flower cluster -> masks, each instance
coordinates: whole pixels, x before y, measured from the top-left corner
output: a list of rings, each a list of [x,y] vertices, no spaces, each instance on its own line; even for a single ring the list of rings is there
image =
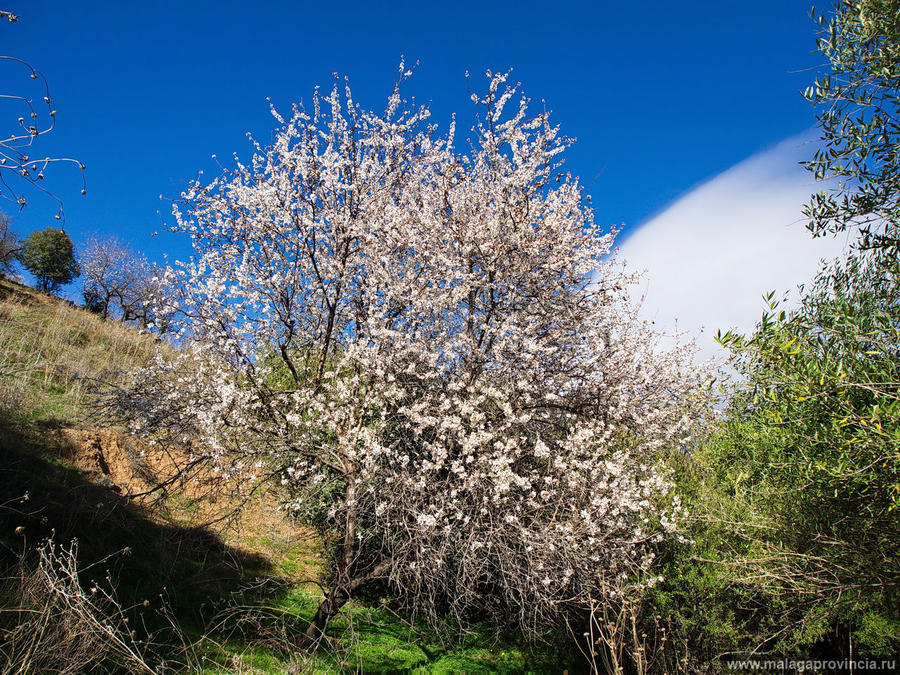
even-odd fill
[[[659,457],[664,450],[681,450],[704,413],[703,372],[692,365],[688,346],[665,351],[652,330],[638,319],[626,291],[636,278],[609,257],[615,233],[597,227],[577,179],[562,171],[561,155],[568,143],[543,113],[533,117],[504,74],[490,74],[488,92],[474,99],[481,113],[458,151],[455,123],[441,136],[425,108],[408,108],[396,87],[383,114],[368,113],[355,103],[348,87],[314,99],[312,111],[297,107],[276,135],[274,144],[208,185],[193,184],[176,210],[177,229],[191,236],[197,255],[168,273],[168,311],[179,310],[181,350],[174,359],[160,360],[139,374],[131,406],[135,425],[146,431],[187,435],[227,472],[235,472],[235,458],[262,460],[293,490],[292,506],[336,534],[335,585],[345,595],[369,579],[382,578],[419,607],[449,606],[462,617],[471,606],[490,607],[535,625],[582,606],[586,598],[651,579],[653,544],[680,516]]]

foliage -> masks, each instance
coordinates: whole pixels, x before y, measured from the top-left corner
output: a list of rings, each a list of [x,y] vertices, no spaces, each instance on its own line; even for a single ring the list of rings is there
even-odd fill
[[[900,512],[897,508],[900,465],[897,449],[900,438],[900,359],[900,297],[896,261],[890,267],[866,254],[824,268],[794,311],[783,311],[774,299],[753,336],[745,337],[729,333],[720,337],[738,355],[737,370],[744,376],[719,428],[688,458],[677,459],[675,483],[692,517],[684,524],[694,546],[670,546],[662,553],[664,582],[652,590],[645,626],[661,616],[668,630],[670,671],[687,657],[694,667],[734,654],[889,655],[900,647],[897,558],[900,554]]]
[[[900,419],[900,269],[897,262],[900,183],[898,105],[900,6],[896,0],[839,0],[831,19],[818,18],[825,28],[817,46],[829,60],[832,73],[817,79],[804,95],[819,108],[818,119],[824,145],[806,165],[819,180],[837,179],[812,198],[804,211],[815,236],[850,232],[855,250],[847,259],[827,264],[809,288],[801,288],[800,307],[786,312],[774,298],[752,336],[727,333],[719,339],[733,351],[736,369],[742,377],[718,430],[679,470],[677,483],[693,516],[688,528],[695,548],[676,547],[665,551],[666,581],[652,591],[652,610],[667,619],[674,643],[691,644],[692,657],[701,664],[723,654],[752,653],[891,654],[900,648],[897,558],[900,553]]]
[[[856,644],[871,651],[890,651],[900,645],[896,561],[900,539],[900,474],[898,404],[900,393],[900,272],[897,264],[900,181],[898,107],[900,36],[900,4],[894,0],[840,0],[826,26],[817,47],[830,61],[832,73],[816,80],[805,96],[820,108],[818,117],[824,145],[807,165],[818,179],[838,179],[830,188],[812,196],[806,210],[814,234],[860,231],[856,254],[826,267],[809,290],[803,291],[801,308],[791,312],[778,311],[775,301],[751,338],[727,334],[722,341],[736,353],[739,371],[749,377],[748,387],[732,401],[725,445],[731,467],[718,476],[739,482],[748,508],[743,518],[759,517],[764,526],[745,539],[733,580],[749,580],[782,607],[778,640],[812,645],[836,629],[851,634]]]
[[[791,637],[813,643],[838,623],[858,631],[877,617],[888,622],[888,630],[871,647],[900,644],[900,617],[897,613],[897,570],[894,562],[900,554],[900,459],[896,451],[900,437],[900,290],[897,261],[887,262],[852,256],[846,263],[833,265],[821,274],[796,311],[766,313],[756,333],[749,339],[727,334],[724,340],[742,358],[741,371],[750,375],[750,387],[733,402],[735,445],[740,447],[731,470],[746,472],[744,488],[752,493],[751,505],[770,519],[771,535],[759,538],[766,551],[753,564],[793,596],[802,630]],[[808,625],[812,616],[818,616],[818,628]],[[856,642],[865,646],[866,637],[858,633]]]
[[[408,108],[396,87],[383,114],[366,111],[336,85],[327,97],[314,96],[312,112],[299,107],[275,134],[275,143],[209,185],[193,185],[175,211],[178,230],[191,236],[197,256],[168,273],[170,310],[179,310],[179,357],[144,370],[119,402],[137,432],[196,438],[201,451],[228,476],[276,471],[295,495],[293,507],[320,512],[325,541],[333,548],[331,587],[306,633],[309,641],[320,637],[328,621],[349,598],[377,581],[431,619],[449,615],[464,624],[474,613],[527,626],[533,634],[589,610],[592,601],[619,602],[622,594],[654,582],[653,551],[662,534],[673,531],[681,510],[659,461],[662,452],[683,447],[704,411],[703,371],[690,364],[688,347],[665,352],[648,326],[637,320],[626,291],[633,278],[606,257],[614,237],[595,225],[578,181],[560,170],[561,155],[568,143],[544,114],[528,116],[528,102],[500,75],[490,75],[488,93],[472,97],[481,112],[462,151],[455,147],[455,121],[442,137],[425,108]]]
[[[821,485],[824,493],[856,494],[864,514],[883,515],[895,508],[900,497],[900,466],[893,450],[900,435],[897,400],[900,387],[898,352],[900,297],[897,260],[885,266],[870,258],[850,257],[845,263],[831,266],[820,275],[798,310],[765,315],[756,333],[748,340],[732,335],[724,340],[743,358],[742,371],[752,374],[750,400],[736,402],[777,430],[789,429],[796,435],[793,452],[804,458],[806,466],[791,462],[802,481]]]
[[[900,2],[896,0],[839,0],[832,18],[817,17],[824,30],[818,41],[818,50],[830,60],[831,72],[819,78],[805,92],[805,97],[819,107],[818,124],[824,145],[807,164],[818,180],[836,178],[837,184],[812,196],[806,210],[810,229],[817,235],[859,229],[863,248],[887,248],[896,253],[900,244],[898,231],[900,207],[900,157],[897,152],[900,135],[900,100],[897,93],[900,80]]]
[[[24,241],[19,257],[20,262],[36,279],[40,290],[52,293],[58,290],[60,286],[67,284],[80,275],[80,269],[74,253],[74,245],[66,232],[60,229],[49,227],[42,230],[33,232]]]

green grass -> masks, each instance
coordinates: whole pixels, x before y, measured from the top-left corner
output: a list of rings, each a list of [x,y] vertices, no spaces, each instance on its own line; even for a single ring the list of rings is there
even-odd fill
[[[93,392],[104,383],[118,382],[128,370],[146,363],[158,347],[154,338],[115,321],[110,321],[56,298],[0,278],[0,417],[13,424],[45,424],[68,425],[85,423],[92,411]]]
[[[233,637],[210,648],[205,657],[208,661],[206,673],[225,673],[236,664],[263,673],[290,673],[299,667],[312,672],[356,671],[369,672],[406,672],[429,673],[454,672],[555,672],[567,665],[568,660],[548,649],[543,651],[527,647],[517,635],[495,636],[483,627],[468,631],[455,643],[443,644],[438,634],[421,625],[412,625],[401,616],[382,607],[352,601],[328,626],[327,639],[315,654],[298,655],[290,650],[291,631],[299,632],[313,616],[320,596],[293,587],[261,612],[254,627],[259,633],[255,642],[252,636]],[[265,640],[278,643],[265,647]]]

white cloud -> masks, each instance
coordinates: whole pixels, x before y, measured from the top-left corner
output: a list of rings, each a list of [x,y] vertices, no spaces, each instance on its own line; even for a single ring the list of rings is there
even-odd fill
[[[805,226],[801,206],[819,186],[798,162],[811,156],[815,147],[807,134],[787,140],[740,163],[693,190],[638,228],[620,245],[620,254],[632,269],[647,269],[647,275],[636,293],[646,293],[643,315],[655,321],[660,330],[686,332],[696,338],[701,358],[723,354],[713,339],[717,329],[725,330],[734,327],[744,332],[752,331],[764,308],[762,297],[767,291],[794,291],[798,285],[813,279],[821,259],[835,258],[847,247],[845,238],[813,238]]]

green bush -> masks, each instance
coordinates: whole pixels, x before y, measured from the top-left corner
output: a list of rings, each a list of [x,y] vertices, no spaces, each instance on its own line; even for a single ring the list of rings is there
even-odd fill
[[[895,122],[900,105],[900,0],[839,0],[830,18],[820,17],[819,52],[828,59],[831,72],[817,78],[804,95],[817,106],[822,146],[805,166],[819,179],[835,179],[811,199],[805,210],[813,235],[853,233],[855,252],[846,262],[829,264],[801,296],[801,307],[788,313],[773,300],[754,333],[748,337],[728,333],[720,339],[733,353],[742,380],[715,435],[691,456],[676,459],[680,488],[694,516],[688,534],[697,543],[665,551],[668,576],[654,591],[648,608],[669,622],[673,659],[687,655],[701,664],[724,654],[889,654],[900,649],[900,453],[900,266],[897,262],[900,194],[900,129]]]
[[[50,227],[34,232],[26,238],[19,256],[20,262],[36,279],[39,290],[54,293],[61,286],[69,283],[81,273],[74,254],[74,245],[66,232],[60,229]]]
[[[677,459],[676,476],[692,518],[688,534],[695,543],[666,551],[665,582],[653,590],[649,611],[667,618],[673,645],[681,644],[699,663],[734,653],[817,654],[847,653],[852,640],[854,654],[890,654],[900,649],[900,574],[896,562],[900,557],[900,454],[900,271],[896,262],[868,255],[830,266],[820,274],[796,311],[785,312],[773,301],[753,336],[724,335],[721,340],[734,351],[743,380],[715,434],[691,456]]]

